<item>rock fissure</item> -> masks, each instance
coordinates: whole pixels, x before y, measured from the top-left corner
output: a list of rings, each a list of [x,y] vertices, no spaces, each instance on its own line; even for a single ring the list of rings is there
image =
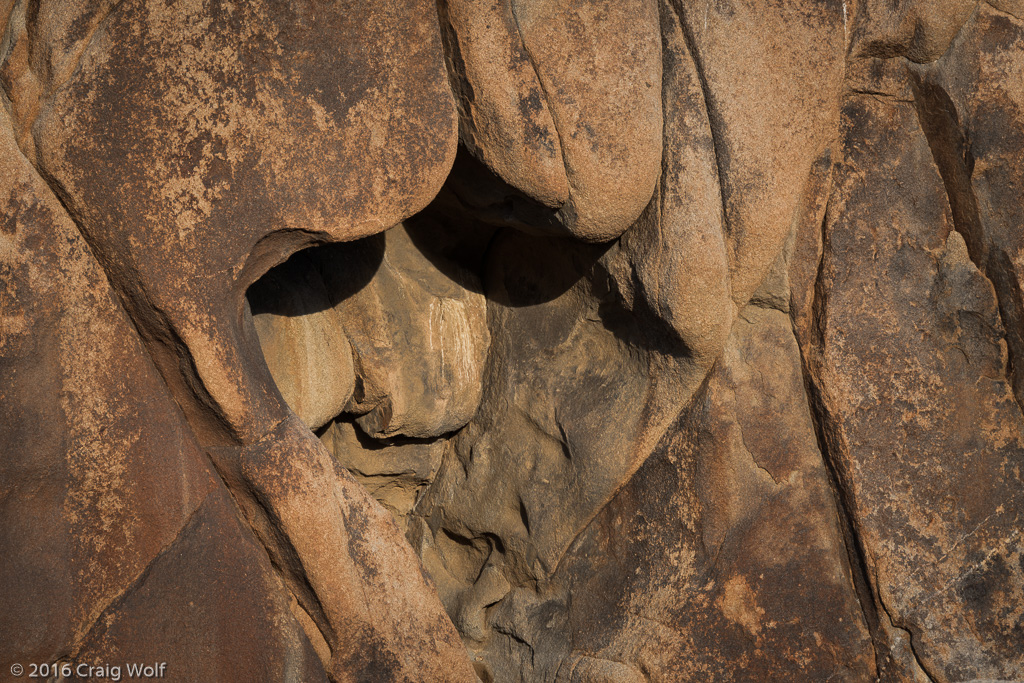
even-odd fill
[[[9,1],[1,8],[0,265],[0,661],[164,661],[180,680],[636,683],[658,680],[769,680],[909,683],[1022,677],[1024,574],[1019,525],[1024,497],[1024,298],[1021,294],[1024,30],[1013,2],[722,2],[554,0],[198,3]]]

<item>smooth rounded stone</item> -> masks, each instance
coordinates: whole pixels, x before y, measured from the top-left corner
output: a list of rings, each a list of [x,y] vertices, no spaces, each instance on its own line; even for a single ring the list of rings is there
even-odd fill
[[[263,354],[276,385],[291,410],[312,430],[317,430],[340,414],[351,397],[355,383],[351,349],[337,314],[331,306],[326,289],[311,257],[304,251],[269,272],[247,291],[247,300]]]
[[[653,0],[631,0],[613,3],[593,1],[570,3],[563,0],[501,0],[483,5],[463,0],[442,2],[449,57],[459,103],[462,137],[468,149],[517,194],[499,191],[484,212],[491,220],[534,232],[567,235],[589,242],[605,242],[622,235],[649,202],[661,168],[662,141],[661,56],[657,2]],[[482,179],[474,176],[466,182],[479,194]]]
[[[490,341],[486,320],[486,303],[476,276],[432,250],[430,244],[416,243],[405,226],[398,225],[371,244],[358,246],[358,250],[337,250],[322,252],[320,267],[339,320],[351,344],[356,374],[355,392],[345,410],[356,417],[356,424],[369,436],[380,439],[396,437],[430,438],[450,433],[465,425],[477,410],[481,397],[483,369]],[[364,286],[353,292],[350,277],[360,259],[370,258],[379,264]]]
[[[1024,5],[1021,1],[471,0],[298,0],[0,0],[0,586],[0,661],[165,656],[172,677],[259,680],[555,681],[1008,681],[1021,679],[1024,326],[1022,211]]]
[[[712,147],[718,170],[733,300],[742,309],[767,275],[800,213],[813,163],[834,141],[850,26],[857,24],[853,3],[801,1],[767,6],[759,0],[741,0],[729,3],[707,2],[667,3],[677,15],[700,76],[714,142]]]
[[[544,91],[528,52],[524,46],[512,5],[506,0],[483,3],[460,0],[448,0],[439,4],[443,32],[461,120],[463,144],[505,182],[546,207],[558,209],[569,200],[569,189],[561,144]]]
[[[77,49],[77,62],[32,124],[38,161],[110,273],[113,284],[154,352],[180,403],[213,442],[233,430],[258,439],[282,419],[285,406],[276,398],[256,348],[240,328],[243,293],[263,272],[310,244],[354,239],[383,231],[424,207],[442,185],[455,153],[457,120],[441,54],[438,24],[430,3],[418,0],[353,5],[273,2],[175,3],[129,0],[104,16],[99,6],[76,4],[65,13],[43,11],[25,39],[56,46],[80,37],[74,26],[93,27]],[[39,64],[28,64],[37,77],[50,73]]]

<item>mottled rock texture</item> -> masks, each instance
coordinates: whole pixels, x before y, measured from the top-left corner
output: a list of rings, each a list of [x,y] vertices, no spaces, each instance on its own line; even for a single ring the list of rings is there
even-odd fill
[[[876,681],[908,683],[1024,680],[1024,11],[1018,0],[437,0],[256,0],[0,0],[0,681],[47,662],[110,666],[166,661],[168,680],[626,683],[692,681]]]

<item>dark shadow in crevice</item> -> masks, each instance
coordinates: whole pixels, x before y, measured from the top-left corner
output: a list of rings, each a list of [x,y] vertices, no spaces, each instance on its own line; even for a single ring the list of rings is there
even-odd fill
[[[505,307],[518,307],[542,304],[556,299],[590,274],[598,260],[614,243],[588,244],[571,237],[554,218],[555,210],[538,203],[504,181],[460,144],[452,170],[442,189],[427,208],[404,222],[411,241],[425,258],[457,285],[485,295],[488,300]]]
[[[823,464],[835,507],[839,529],[847,555],[847,565],[852,583],[871,642],[871,648],[879,681],[892,662],[892,656],[888,633],[884,628],[878,606],[879,599],[861,532],[857,524],[857,507],[849,472],[840,455],[847,450],[840,431],[836,427],[836,422],[829,410],[819,382],[816,362],[825,347],[825,331],[827,327],[830,291],[826,283],[826,254],[831,253],[831,241],[827,229],[833,210],[830,200],[820,224],[822,251],[815,279],[812,306],[814,336],[809,347],[800,346],[802,380],[817,445]],[[793,335],[798,341],[800,337],[794,326]]]
[[[331,306],[335,306],[362,290],[373,278],[383,262],[385,251],[385,235],[381,233],[355,242],[327,245],[310,253],[311,260],[324,284]]]
[[[546,206],[509,184],[460,144],[452,168],[446,181],[445,186],[464,209],[482,223],[498,228],[514,228],[533,235],[570,237],[571,233],[565,228],[557,217],[560,207]]]
[[[252,315],[267,313],[280,316],[295,317],[323,311],[358,292],[370,282],[383,261],[385,237],[381,234],[355,241],[312,247],[296,253],[285,262],[273,268],[249,287],[246,293]]]
[[[410,238],[425,257],[457,284],[467,286],[463,268],[474,274],[479,282],[485,282],[489,251],[496,237],[503,232],[512,230],[540,237],[567,234],[554,218],[554,210],[541,205],[506,183],[485,165],[475,158],[464,146],[460,145],[451,171],[441,191],[428,207],[405,222]]]
[[[480,222],[462,209],[447,188],[443,188],[435,200],[421,212],[405,220],[404,226],[411,242],[421,254],[441,273],[459,287],[478,294],[483,293],[482,282],[486,253],[496,232],[495,228]]]
[[[448,433],[430,437],[412,437],[399,434],[386,438],[377,438],[367,435],[356,422],[359,415],[350,413],[345,413],[335,418],[331,423],[351,424],[356,438],[361,448],[370,451],[378,451],[408,445],[427,445],[450,439],[455,433]]]
[[[631,271],[631,288],[633,292],[629,306],[619,290],[620,285],[600,262],[597,267],[597,276],[594,280],[595,292],[600,301],[597,311],[603,325],[621,341],[630,346],[677,358],[693,358],[693,352],[679,332],[651,305],[646,288],[635,271]]]
[[[595,275],[598,262],[615,243],[591,244],[568,238],[530,235],[514,229],[504,229],[495,237],[488,254],[484,283],[488,300],[509,308],[517,308],[541,305],[555,300],[585,280],[590,282]]]

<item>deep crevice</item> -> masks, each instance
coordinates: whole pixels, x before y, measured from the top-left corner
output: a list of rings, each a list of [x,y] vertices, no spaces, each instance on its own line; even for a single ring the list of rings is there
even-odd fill
[[[838,454],[848,450],[841,436],[828,427],[836,422],[831,415],[823,392],[818,383],[816,369],[820,370],[827,326],[827,304],[829,297],[825,279],[826,260],[829,248],[827,227],[832,207],[827,206],[821,224],[822,249],[814,284],[814,296],[812,304],[813,336],[809,349],[801,348],[801,372],[818,448],[821,453],[848,557],[848,561],[855,590],[871,640],[875,660],[877,681],[885,680],[882,675],[895,664],[892,645],[882,620],[888,621],[890,627],[906,633],[909,646],[917,666],[931,680],[935,680],[923,664],[914,646],[912,632],[896,623],[878,592],[877,579],[872,572],[864,542],[857,526],[853,488],[849,475]]]
[[[918,121],[928,143],[935,165],[942,180],[952,215],[953,227],[963,238],[971,260],[992,285],[1007,344],[1008,359],[1006,373],[1014,398],[1024,413],[1024,303],[1007,254],[991,242],[986,233],[973,183],[974,160],[969,139],[963,134],[956,107],[947,93],[938,85],[927,80],[912,67],[909,72]]]
[[[680,0],[667,0],[675,13],[686,43],[686,47],[692,61],[700,83],[706,113],[713,144],[712,150],[715,160],[721,205],[721,219],[724,233],[729,236],[730,232],[729,214],[727,208],[727,197],[725,163],[723,159],[725,143],[720,132],[721,122],[717,122],[703,63],[697,50],[695,40]]]
[[[841,534],[846,548],[853,586],[871,639],[877,674],[880,675],[887,665],[888,653],[887,639],[883,634],[876,604],[876,590],[869,573],[866,552],[861,538],[854,521],[853,503],[849,485],[842,473],[827,435],[828,412],[806,360],[802,359],[802,372],[817,443],[825,468],[830,489],[832,493]]]
[[[810,349],[801,348],[801,372],[817,444],[824,465],[848,559],[853,586],[870,636],[876,668],[876,675],[880,676],[887,666],[888,653],[887,640],[883,635],[877,610],[874,584],[870,581],[866,551],[856,527],[851,487],[844,475],[836,454],[841,448],[830,439],[827,426],[831,419],[811,365],[811,358],[823,353],[826,322],[828,294],[823,280],[829,242],[826,227],[830,217],[830,208],[826,206],[821,223],[822,248],[814,284],[814,295],[811,307],[815,334]]]

